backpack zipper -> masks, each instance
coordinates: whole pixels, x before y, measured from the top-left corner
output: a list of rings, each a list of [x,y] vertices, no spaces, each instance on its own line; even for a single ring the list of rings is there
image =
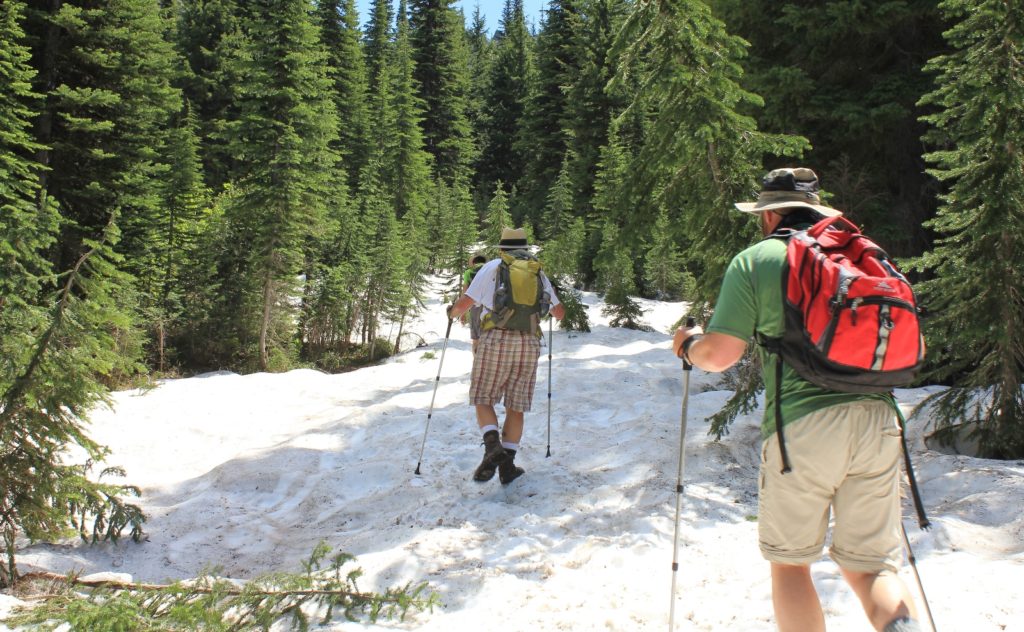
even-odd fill
[[[910,311],[914,310],[912,304],[905,300],[893,298],[885,298],[857,297],[846,300],[844,288],[841,287],[839,295],[831,304],[832,310],[832,317],[817,346],[820,351],[827,355],[832,343],[841,316],[844,309],[851,308],[851,319],[854,325],[856,324],[856,309],[861,305],[880,305],[880,320],[884,315],[883,326],[879,329],[885,329],[884,337],[881,330],[879,334],[880,338],[885,337],[884,346],[882,340],[878,341],[883,355],[887,346],[888,334],[893,325],[890,313],[892,308],[901,308]],[[879,350],[876,345],[875,358],[875,364],[879,363]],[[877,370],[873,363],[872,370]]]

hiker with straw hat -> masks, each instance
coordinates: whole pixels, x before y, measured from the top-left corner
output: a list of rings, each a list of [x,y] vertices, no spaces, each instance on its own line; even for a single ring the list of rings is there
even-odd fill
[[[781,632],[824,632],[825,620],[811,574],[811,564],[821,558],[831,511],[834,521],[829,552],[862,605],[874,629],[886,632],[918,632],[916,608],[906,586],[897,574],[902,560],[899,466],[901,431],[891,398],[883,394],[841,392],[810,383],[784,362],[776,374],[768,352],[759,344],[766,398],[762,432],[758,526],[760,551],[770,563],[774,612]],[[673,339],[673,352],[694,366],[710,372],[723,372],[741,359],[750,340],[779,339],[785,330],[783,286],[787,241],[776,237],[780,229],[802,230],[843,213],[820,202],[818,176],[809,168],[782,168],[767,173],[756,201],[735,204],[739,210],[757,217],[766,238],[735,256],[726,271],[717,304],[706,330],[699,326],[678,328]],[[790,469],[785,468],[775,424],[781,414]]]
[[[484,482],[491,480],[497,471],[501,483],[506,486],[525,472],[513,463],[522,438],[525,412],[531,411],[540,346],[535,324],[543,314],[541,304],[530,307],[524,318],[518,318],[518,312],[501,319],[493,318],[498,310],[495,304],[502,296],[511,296],[514,288],[505,288],[504,284],[509,283],[509,267],[533,270],[522,274],[534,285],[536,294],[543,294],[551,316],[560,319],[564,316],[564,309],[535,258],[529,253],[526,232],[522,229],[503,228],[498,246],[502,256],[488,262],[481,267],[464,293],[448,310],[450,319],[457,319],[474,305],[482,306],[483,329],[475,351],[469,399],[475,407],[478,425],[483,435],[484,455],[473,475],[473,481]],[[495,405],[503,401],[506,410],[503,426],[499,429]],[[502,313],[513,308],[502,308]]]

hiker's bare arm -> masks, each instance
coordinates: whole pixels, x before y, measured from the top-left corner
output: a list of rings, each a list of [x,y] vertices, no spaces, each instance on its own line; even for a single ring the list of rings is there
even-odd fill
[[[564,317],[565,313],[565,309],[561,303],[560,303],[550,308],[549,313],[556,319],[560,320]]]
[[[453,304],[449,316],[453,320],[459,319],[459,317],[473,306],[475,300],[464,294]]]
[[[682,327],[676,330],[673,341],[673,350],[677,357],[682,357],[684,340],[699,333],[701,337],[690,344],[687,355],[693,365],[710,372],[720,372],[726,370],[741,359],[746,349],[746,341],[729,335],[715,332],[704,334],[701,327],[686,328]]]

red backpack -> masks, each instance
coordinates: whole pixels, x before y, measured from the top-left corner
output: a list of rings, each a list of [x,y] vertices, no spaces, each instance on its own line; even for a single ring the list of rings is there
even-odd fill
[[[783,271],[784,334],[779,338],[757,337],[757,342],[776,356],[775,371],[775,419],[783,473],[791,471],[784,439],[781,400],[782,362],[788,364],[804,379],[827,389],[855,393],[883,393],[912,382],[923,363],[924,344],[920,329],[916,299],[909,283],[882,249],[859,231],[855,225],[840,216],[822,219],[807,230],[782,229],[769,237],[787,241],[786,262]],[[927,524],[910,467],[905,443],[904,451],[922,526]]]
[[[784,333],[781,338],[758,340],[769,351],[776,353],[804,379],[830,390],[857,393],[880,393],[911,384],[923,363],[924,345],[919,323],[917,302],[910,284],[882,249],[845,218],[838,216],[821,220],[805,231],[781,230],[771,237],[787,240],[787,254],[783,275]]]

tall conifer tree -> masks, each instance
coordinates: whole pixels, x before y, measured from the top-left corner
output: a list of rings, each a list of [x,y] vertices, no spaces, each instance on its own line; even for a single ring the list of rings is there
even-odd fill
[[[629,108],[652,108],[657,115],[625,183],[630,199],[646,191],[655,191],[653,202],[668,209],[683,238],[691,239],[689,259],[697,274],[696,304],[714,304],[722,274],[730,258],[751,240],[756,227],[731,208],[734,201],[748,198],[762,172],[760,165],[763,155],[792,155],[806,146],[801,139],[758,132],[754,119],[739,114],[741,107],[760,105],[759,97],[740,88],[742,41],[727,33],[722,22],[714,17],[704,3],[693,0],[644,0],[638,3],[616,38],[613,54],[624,56],[613,83],[626,82],[634,72],[641,88]],[[657,209],[647,209],[653,220]]]
[[[891,254],[920,254],[931,239],[922,224],[935,211],[935,182],[925,171],[920,138],[924,130],[917,101],[929,88],[928,78],[921,70],[927,60],[944,50],[941,34],[944,26],[935,0],[867,0],[856,2],[833,0],[813,3],[770,0],[714,0],[709,3],[728,25],[728,30],[750,43],[743,86],[764,97],[764,107],[744,111],[757,117],[761,130],[783,133],[797,131],[811,142],[803,161],[816,169],[832,197],[831,203],[877,238]]]
[[[83,244],[86,250],[61,278],[62,290],[56,291],[52,264],[43,254],[54,244],[59,222],[56,211],[39,182],[42,167],[30,157],[34,154],[47,156],[46,148],[32,140],[30,121],[42,99],[30,89],[34,74],[21,20],[25,6],[21,1],[11,0],[0,5],[0,359],[0,547],[0,589],[12,585],[18,578],[15,557],[17,539],[23,536],[38,540],[60,538],[77,525],[84,532],[95,526],[100,537],[118,536],[129,523],[136,538],[144,518],[138,508],[124,504],[119,495],[135,492],[132,488],[94,482],[87,478],[88,466],[68,464],[70,448],[80,449],[89,460],[103,459],[106,450],[87,436],[84,427],[88,411],[106,395],[101,379],[123,363],[110,332],[130,326],[111,296],[129,281],[109,263],[116,258],[109,247],[117,232],[112,222]]]
[[[344,165],[350,187],[354,188],[368,152],[368,115],[366,104],[368,85],[366,62],[360,42],[359,17],[354,0],[320,0],[317,4],[317,15],[327,53],[328,73],[334,84],[334,102],[340,124],[336,149]]]
[[[325,201],[332,197],[331,182],[338,160],[330,145],[337,137],[337,121],[319,33],[306,0],[256,0],[249,5],[251,16],[244,25],[245,43],[234,63],[243,82],[237,86],[240,118],[228,126],[231,148],[245,167],[238,178],[238,191],[227,211],[233,237],[245,245],[243,260],[241,274],[229,280],[237,312],[232,321],[241,352],[262,370],[285,368],[292,359],[295,336],[293,298],[302,294],[296,283],[305,261],[304,251],[310,231],[319,225],[325,211]]]
[[[423,127],[426,150],[433,155],[436,173],[450,183],[468,178],[474,151],[468,117],[469,61],[462,15],[451,7],[455,0],[412,0],[410,7],[411,40],[414,46],[415,75],[425,107]]]
[[[520,135],[531,73],[530,38],[526,26],[522,0],[506,0],[501,25],[500,37],[496,37],[494,56],[490,69],[488,85],[484,97],[481,137],[481,151],[477,165],[476,177],[478,186],[487,191],[493,190],[494,183],[500,180],[514,185],[522,176],[526,161],[523,145],[515,142]]]
[[[935,126],[928,139],[940,148],[927,156],[935,166],[931,172],[949,187],[937,216],[927,225],[938,233],[936,247],[919,259],[917,266],[935,275],[917,286],[928,309],[926,332],[931,355],[932,377],[954,382],[955,387],[938,395],[942,426],[975,421],[975,432],[986,457],[1024,458],[1024,295],[1024,275],[1019,264],[1019,253],[1024,252],[1024,36],[1024,8],[1018,3],[984,0],[946,0],[941,7],[956,24],[946,35],[954,51],[930,61],[929,68],[937,74],[938,87],[922,100],[940,111],[925,118]]]
[[[505,190],[502,181],[495,182],[494,193],[488,205],[482,237],[485,244],[496,246],[500,240],[501,233],[503,228],[511,228],[513,223],[512,219],[509,213],[509,197]]]
[[[613,54],[622,56],[613,82],[622,85],[632,81],[639,87],[626,115],[650,109],[656,115],[632,164],[625,194],[633,199],[649,196],[651,206],[646,213],[649,217],[665,207],[679,239],[688,242],[687,260],[695,279],[692,303],[699,310],[715,303],[724,271],[733,255],[752,241],[756,227],[732,208],[734,201],[748,198],[762,172],[761,163],[766,155],[796,155],[807,146],[803,139],[759,132],[754,119],[740,113],[742,109],[761,106],[760,98],[740,87],[743,42],[727,33],[723,23],[714,17],[705,3],[694,0],[640,0],[616,36]],[[743,385],[712,421],[712,430],[720,434],[737,413],[748,408],[762,386],[756,376]]]
[[[235,67],[230,62],[240,44],[239,24],[244,14],[244,1],[240,6],[237,0],[179,0],[173,4],[178,27],[175,30],[177,48],[186,60],[189,71],[182,78],[181,83],[186,99],[194,111],[198,124],[197,132],[201,143],[204,179],[214,193],[219,193],[232,176],[236,164],[224,133],[225,122],[237,118],[234,90],[238,79],[233,73]]]
[[[396,35],[394,51],[395,82],[394,97],[395,142],[392,167],[394,198],[394,212],[400,221],[397,257],[401,257],[403,265],[398,283],[397,311],[400,324],[397,341],[401,336],[401,331],[407,317],[415,314],[424,297],[429,255],[431,249],[426,230],[427,202],[431,188],[430,154],[425,151],[421,127],[423,106],[417,94],[414,76],[414,67],[405,0],[400,0],[396,23]]]
[[[517,184],[521,206],[527,210],[530,220],[536,222],[552,187],[566,163],[564,159],[570,140],[566,88],[572,85],[578,75],[578,65],[573,41],[572,24],[575,20],[576,0],[550,0],[535,46],[535,69],[524,108],[521,132],[516,140],[518,152],[527,158],[522,176]]]

